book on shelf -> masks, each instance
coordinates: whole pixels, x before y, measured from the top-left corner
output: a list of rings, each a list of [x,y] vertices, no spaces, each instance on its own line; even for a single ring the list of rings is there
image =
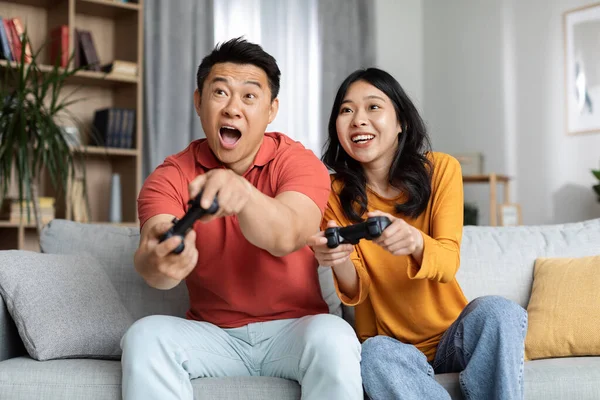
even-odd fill
[[[73,220],[77,222],[81,222],[85,223],[89,222],[89,207],[86,196],[84,192],[84,184],[82,178],[78,178],[73,181],[70,192],[70,201],[72,208]]]
[[[11,45],[9,41],[9,37],[7,33],[7,30],[4,17],[0,17],[0,58],[10,61],[14,61],[14,58],[12,54]]]
[[[52,65],[57,65],[63,68],[67,67],[69,59],[69,30],[67,25],[60,25],[53,28],[50,32],[49,60]]]
[[[134,109],[112,107],[103,109],[96,110],[93,122],[93,128],[97,136],[98,144],[104,146],[118,148],[124,148],[129,149],[133,147],[136,121],[136,110]]]
[[[76,38],[76,42],[80,52],[79,55],[79,65],[84,66],[89,70],[97,71],[101,71],[101,66],[100,62],[91,32],[86,30],[76,29],[75,32]]]
[[[3,220],[7,220],[12,223],[25,223],[29,221],[33,222],[35,221],[35,217],[33,205],[33,201],[29,200],[21,200],[14,198],[6,198],[3,203],[0,213]],[[38,199],[40,216],[42,224],[46,224],[55,218],[55,199],[51,197],[41,197]]]
[[[101,68],[102,71],[111,74],[116,74],[132,76],[137,76],[138,72],[138,68],[136,63],[127,61],[118,60],[114,60],[114,61],[108,64],[103,65]]]

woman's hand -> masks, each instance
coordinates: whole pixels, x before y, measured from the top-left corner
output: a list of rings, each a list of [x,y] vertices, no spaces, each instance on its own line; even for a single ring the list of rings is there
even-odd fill
[[[342,244],[331,250],[327,245],[327,240],[324,235],[324,231],[322,231],[308,238],[307,245],[310,246],[314,253],[317,260],[321,266],[328,266],[332,267],[343,263],[349,260],[350,254],[354,251],[354,246],[350,244]],[[330,220],[327,225],[328,228],[337,226],[336,221]]]
[[[420,231],[404,221],[403,219],[397,218],[387,213],[379,211],[374,211],[367,214],[368,217],[385,216],[389,218],[392,223],[385,229],[380,237],[372,241],[382,247],[389,252],[395,255],[412,255],[415,260],[420,264],[422,260],[423,250],[424,244],[423,237]]]
[[[337,247],[331,250],[327,245],[327,239],[324,235],[323,231],[310,237],[307,241],[307,245],[311,247],[320,266],[327,266],[332,268],[337,280],[339,290],[350,299],[354,299],[359,292],[359,278],[355,267],[350,257],[354,250],[354,246],[350,244],[341,244]],[[336,221],[330,220],[327,225],[328,228],[337,226]]]

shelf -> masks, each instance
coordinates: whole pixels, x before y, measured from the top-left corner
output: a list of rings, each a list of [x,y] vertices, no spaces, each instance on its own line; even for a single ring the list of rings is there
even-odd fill
[[[75,10],[77,14],[83,14],[107,18],[113,18],[124,14],[128,14],[138,12],[140,9],[140,5],[136,3],[126,3],[110,0],[77,0],[75,4]]]
[[[490,181],[491,177],[491,175],[465,175],[467,176],[463,176],[463,182],[472,183],[486,183]],[[496,179],[497,182],[501,182],[504,183],[509,181],[510,179],[508,176],[504,175],[495,175]]]
[[[19,223],[6,221],[4,220],[0,220],[0,228],[8,227],[11,228],[18,228],[22,226],[26,228],[35,228],[36,226],[35,222],[27,223]]]
[[[136,149],[113,148],[96,146],[87,146],[83,147],[78,147],[73,149],[75,152],[88,154],[95,155],[123,156],[138,156],[138,150]]]
[[[104,225],[108,225],[113,226],[122,227],[139,228],[139,224],[136,222],[123,222],[119,223],[111,222],[98,222],[92,221],[91,224]]]
[[[37,7],[41,7],[46,8],[51,7],[62,2],[61,0],[0,0],[0,3],[12,3],[22,5]]]
[[[76,75],[67,79],[68,82],[74,84],[91,84],[101,86],[113,86],[123,84],[137,84],[139,80],[137,76],[131,76],[120,74],[104,73],[95,71],[81,70],[76,73]],[[6,68],[7,66],[16,67],[18,63],[14,61],[0,60],[0,68]],[[51,72],[54,67],[49,65],[38,65],[41,72]]]

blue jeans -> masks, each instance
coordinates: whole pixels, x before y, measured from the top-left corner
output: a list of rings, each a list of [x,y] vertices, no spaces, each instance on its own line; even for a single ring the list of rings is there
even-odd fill
[[[378,336],[367,339],[362,346],[361,370],[365,391],[371,400],[388,399],[416,400],[429,399],[450,399],[448,392],[435,380],[434,374],[460,372],[459,381],[464,398],[468,400],[520,400],[524,398],[523,370],[524,366],[524,342],[527,329],[527,312],[515,303],[498,296],[485,296],[476,299],[468,304],[457,319],[444,334],[437,348],[436,356],[432,363],[428,362],[424,354],[415,347],[386,336]]]
[[[298,381],[302,388],[302,399],[362,400],[363,394],[360,370],[360,344],[351,326],[341,318],[333,315],[321,314],[302,318],[253,323],[237,328],[223,329],[206,322],[193,321],[175,317],[158,315],[143,318],[132,325],[121,340],[123,352],[121,363],[123,372],[122,394],[124,400],[193,400],[192,379],[208,377],[251,376],[272,376]]]

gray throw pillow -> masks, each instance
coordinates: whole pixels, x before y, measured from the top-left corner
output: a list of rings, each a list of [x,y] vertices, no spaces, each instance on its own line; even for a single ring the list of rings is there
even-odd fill
[[[130,315],[123,305],[104,269],[97,260],[86,254],[72,255],[47,254],[25,251],[0,251],[0,292],[17,327],[20,336],[30,356],[38,361],[63,358],[94,358],[117,359],[121,356],[120,339],[133,321]]]

